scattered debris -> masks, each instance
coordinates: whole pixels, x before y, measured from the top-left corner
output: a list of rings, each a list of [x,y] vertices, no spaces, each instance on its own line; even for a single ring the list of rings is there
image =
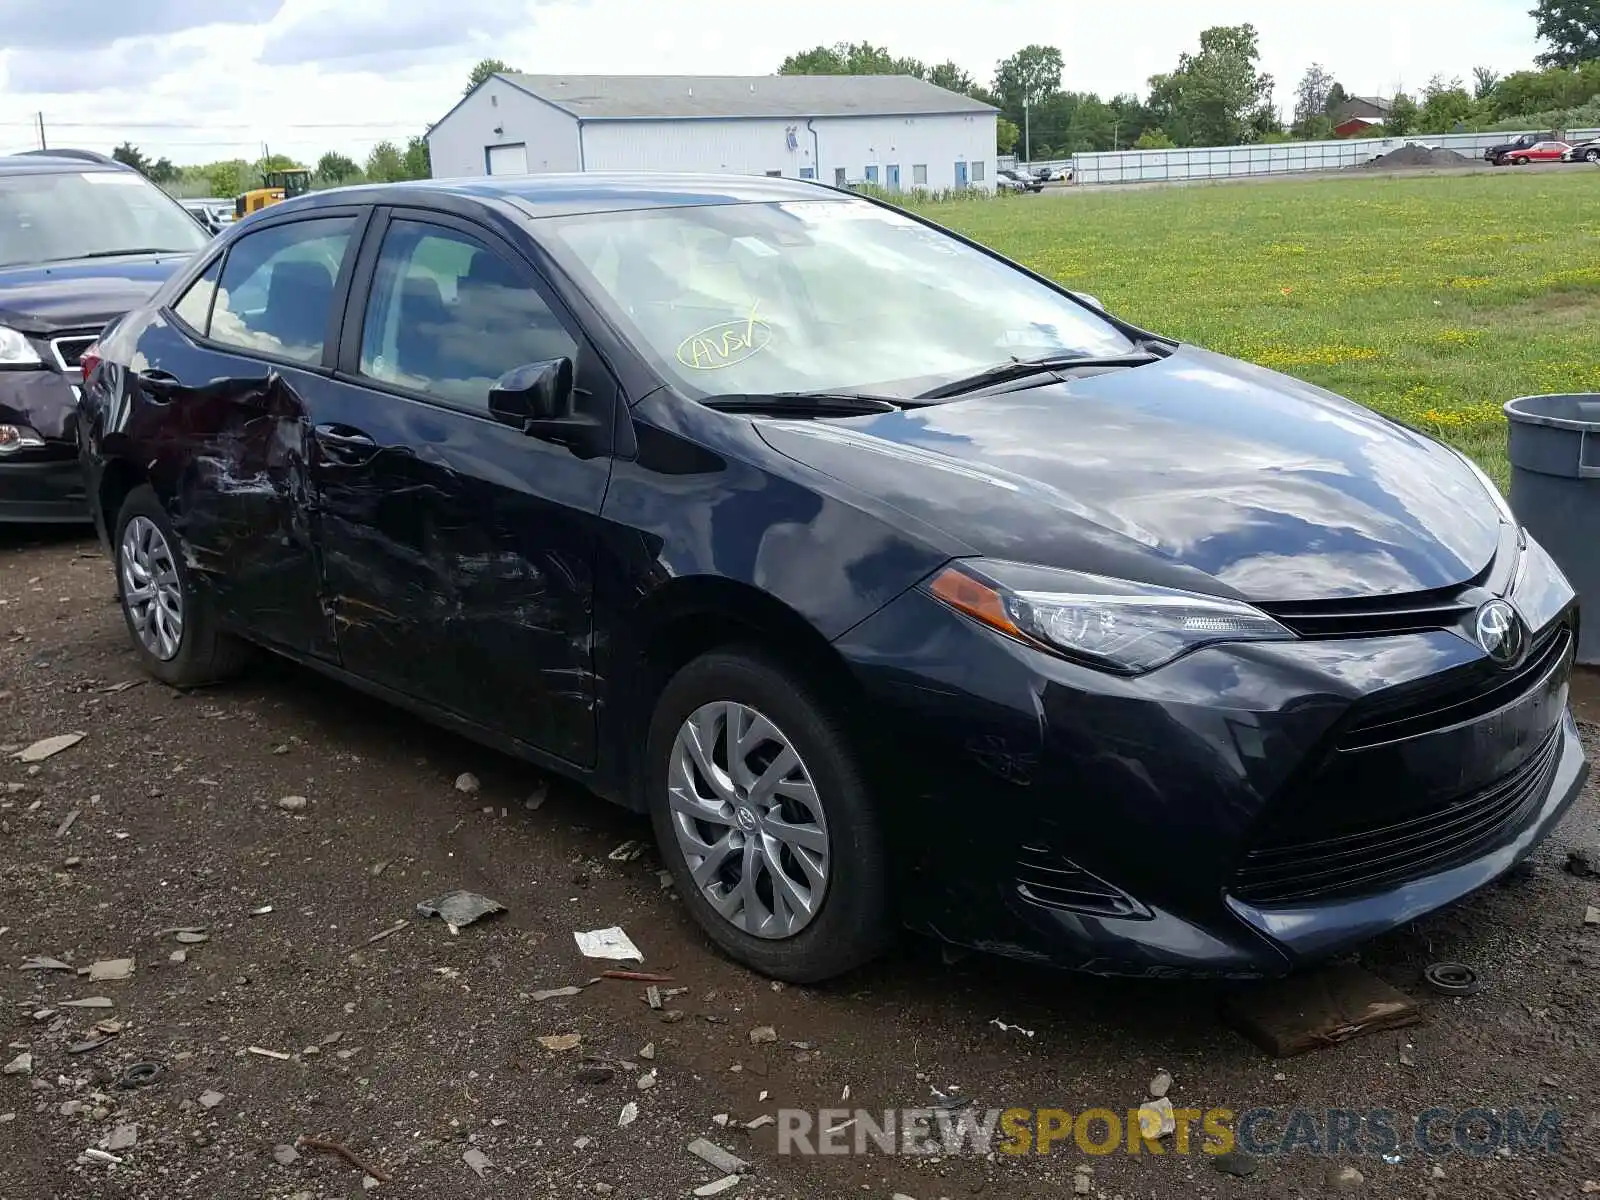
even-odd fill
[[[110,997],[93,996],[80,999],[63,1001],[59,1003],[59,1007],[68,1008],[100,1009],[114,1007],[114,1003]]]
[[[582,1037],[581,1033],[571,1033],[567,1034],[540,1036],[537,1040],[542,1047],[554,1052],[563,1052],[573,1050],[581,1043]]]
[[[476,794],[480,789],[480,782],[476,776],[469,772],[462,772],[456,779],[454,785],[456,790],[466,794]]]
[[[620,1111],[617,1124],[619,1128],[628,1127],[638,1118],[638,1105],[634,1102],[629,1100]]]
[[[493,1165],[483,1152],[475,1147],[469,1147],[464,1152],[462,1158],[463,1163],[477,1175],[480,1179],[484,1177],[485,1171]]]
[[[103,960],[91,964],[87,971],[88,978],[93,982],[116,981],[125,980],[131,977],[135,969],[135,960],[131,958]]]
[[[187,961],[187,953],[180,949],[170,952],[168,962],[181,965]]]
[[[83,1157],[90,1161],[109,1166],[121,1165],[124,1160],[115,1155],[97,1148],[88,1148],[83,1153]]]
[[[293,1145],[286,1144],[277,1144],[273,1150],[273,1158],[279,1165],[287,1167],[300,1160],[300,1155]]]
[[[631,839],[624,842],[611,851],[607,856],[608,860],[623,863],[632,862],[642,856],[646,849],[645,843]]]
[[[1233,1150],[1214,1156],[1211,1161],[1215,1169],[1224,1174],[1240,1177],[1247,1177],[1257,1170],[1258,1162],[1255,1157],[1243,1151]]]
[[[754,1045],[773,1043],[779,1039],[773,1026],[762,1026],[751,1029],[748,1036],[750,1043]]]
[[[247,1048],[247,1053],[279,1061],[287,1061],[292,1058],[292,1054],[252,1045]]]
[[[586,1060],[574,1074],[575,1081],[584,1084],[601,1084],[608,1083],[615,1077],[615,1068],[599,1060]]]
[[[368,871],[374,877],[379,877],[392,865],[397,861],[399,856],[393,856],[375,863]]]
[[[163,1070],[160,1064],[146,1061],[132,1064],[125,1069],[115,1086],[122,1090],[131,1090],[152,1085],[158,1081]]]
[[[249,910],[249,916],[256,917],[270,915],[273,911],[273,906],[270,904],[265,904]]]
[[[87,1053],[97,1049],[109,1043],[113,1039],[108,1035],[101,1035],[71,1044],[67,1046],[66,1052],[73,1055]]]
[[[297,1139],[295,1145],[297,1149],[318,1151],[337,1155],[379,1183],[391,1182],[392,1177],[380,1168],[368,1164],[346,1147],[338,1143],[322,1139],[303,1136]]]
[[[1336,1168],[1330,1168],[1326,1174],[1325,1181],[1327,1187],[1334,1191],[1350,1191],[1360,1187],[1365,1182],[1365,1178],[1359,1170],[1352,1166],[1345,1166]]]
[[[77,809],[73,809],[66,816],[57,827],[55,836],[58,838],[65,836],[81,814],[81,810]]]
[[[612,927],[586,932],[575,931],[573,935],[580,951],[585,957],[621,961],[644,961],[643,955],[620,927]]]
[[[1073,1180],[1073,1195],[1089,1196],[1092,1191],[1092,1169],[1085,1166],[1081,1166],[1075,1169]]]
[[[452,934],[484,917],[506,911],[501,903],[480,894],[463,890],[455,890],[416,904],[416,912],[424,918],[437,917],[445,922]]]
[[[1035,1037],[1035,1031],[1023,1028],[1019,1025],[1009,1025],[997,1018],[990,1021],[990,1024],[996,1027],[1003,1032],[1015,1031],[1021,1033],[1031,1040]]]
[[[7,1075],[32,1074],[33,1058],[31,1052],[24,1052],[19,1054],[2,1068],[0,1068],[0,1074]]]
[[[1143,1102],[1138,1109],[1138,1121],[1141,1134],[1146,1138],[1163,1138],[1174,1132],[1176,1127],[1173,1102],[1167,1096]]]
[[[202,931],[181,930],[176,933],[175,940],[182,945],[197,945],[207,943],[210,939],[210,935]]]
[[[289,795],[281,798],[277,801],[277,806],[280,810],[290,813],[304,812],[310,803],[307,797],[298,795]]]
[[[764,1114],[744,1124],[744,1128],[749,1131],[753,1131],[775,1123],[775,1118],[769,1114]]]
[[[1563,868],[1567,873],[1580,878],[1600,878],[1600,850],[1580,848],[1569,851]]]
[[[743,1160],[705,1139],[701,1138],[690,1142],[686,1148],[688,1152],[727,1175],[737,1175],[749,1170],[749,1164]]]
[[[642,1047],[638,1053],[638,1057],[647,1061],[651,1061],[655,1059],[656,1051],[653,1041]]]
[[[205,925],[192,925],[188,926],[168,927],[157,931],[151,936],[157,940],[173,935],[184,935],[194,935],[205,934],[209,927]]]
[[[713,1197],[721,1194],[738,1185],[741,1181],[741,1176],[735,1174],[725,1176],[719,1179],[696,1188],[692,1194],[696,1197]]]
[[[86,735],[80,731],[44,738],[15,753],[13,757],[23,763],[35,763],[44,761],[80,742]]]
[[[1589,925],[1600,925],[1600,907],[1592,906],[1587,906],[1584,917],[1584,924]]]
[[[398,933],[409,926],[409,921],[404,919],[366,939],[363,945],[372,945]]]
[[[1173,1084],[1173,1078],[1169,1072],[1161,1069],[1149,1083],[1148,1092],[1151,1097],[1158,1099],[1166,1097]]]
[[[139,1128],[138,1124],[118,1124],[100,1141],[100,1148],[112,1152],[124,1151],[132,1148],[137,1144]]]
[[[202,1093],[198,1098],[198,1102],[202,1108],[213,1109],[222,1103],[225,1098],[224,1094],[211,1090]]]
[[[19,969],[23,971],[44,970],[55,970],[72,971],[76,969],[71,965],[54,958],[43,956],[29,956],[21,965]]]
[[[646,1091],[652,1089],[655,1085],[657,1081],[657,1071],[653,1069],[639,1077],[636,1081],[636,1088],[641,1091]]]
[[[609,969],[600,973],[602,978],[637,982],[654,983],[669,983],[673,981],[673,977],[669,974],[624,970]],[[688,988],[680,988],[667,990],[663,995],[674,995],[686,992]]]
[[[1428,965],[1423,972],[1424,981],[1435,991],[1445,995],[1464,996],[1473,994],[1479,990],[1480,984],[1477,974],[1468,965],[1452,962],[1439,962]]]
[[[551,999],[575,996],[582,994],[583,988],[576,986],[568,986],[536,991],[531,994],[531,999],[536,1002],[543,1002]]]
[[[1229,994],[1222,1003],[1222,1017],[1263,1049],[1276,1057],[1285,1057],[1337,1044],[1361,1035],[1413,1024],[1421,1020],[1421,1011],[1412,999],[1353,963],[1341,963],[1322,970],[1291,976],[1269,985],[1242,988]]]
[[[648,1006],[653,1010],[660,1010],[664,1007],[660,989],[657,985],[653,984],[647,987],[645,995],[645,1000]]]

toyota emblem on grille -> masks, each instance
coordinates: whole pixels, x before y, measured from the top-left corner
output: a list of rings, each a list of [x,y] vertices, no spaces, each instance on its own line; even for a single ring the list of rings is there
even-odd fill
[[[1523,627],[1513,607],[1505,600],[1495,599],[1487,602],[1478,609],[1475,619],[1475,631],[1478,642],[1487,655],[1498,664],[1510,664],[1518,658],[1523,648]]]

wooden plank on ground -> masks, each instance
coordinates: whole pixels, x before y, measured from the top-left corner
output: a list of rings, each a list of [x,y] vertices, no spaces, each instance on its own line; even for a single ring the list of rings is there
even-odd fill
[[[1286,1057],[1333,1045],[1367,1034],[1414,1024],[1422,1019],[1420,1010],[1411,998],[1355,964],[1337,964],[1270,983],[1242,988],[1223,999],[1222,1019],[1274,1057]]]

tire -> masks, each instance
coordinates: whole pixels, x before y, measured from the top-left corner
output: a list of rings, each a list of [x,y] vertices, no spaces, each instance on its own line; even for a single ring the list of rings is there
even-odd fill
[[[1513,159],[1513,164],[1517,166],[1525,166],[1529,164],[1530,160],[1524,156],[1519,156]]]
[[[186,688],[217,682],[238,673],[248,660],[248,647],[238,639],[220,632],[207,601],[193,586],[193,577],[179,550],[180,543],[166,513],[151,487],[142,484],[127,496],[117,516],[112,546],[118,600],[133,644],[145,671],[173,687]],[[134,589],[153,576],[153,582],[166,578],[174,590],[153,586],[154,598],[140,602]],[[159,608],[154,630],[140,615]],[[172,598],[176,597],[177,629],[172,620]]]
[[[1600,148],[1591,148],[1586,150],[1583,156],[1584,161],[1593,164],[1600,164]]]
[[[765,975],[792,983],[811,983],[841,975],[877,957],[889,943],[892,930],[884,839],[879,814],[839,717],[803,679],[750,650],[718,650],[690,662],[669,681],[656,706],[647,741],[649,808],[660,852],[688,909],[709,938],[731,957]],[[776,807],[763,814],[763,796],[737,790],[739,773],[747,780],[773,760],[784,743],[799,756]],[[801,882],[816,897],[815,856],[796,847],[772,835],[772,829],[792,831],[801,825],[811,845],[823,847],[821,897],[803,918],[803,908],[779,905],[775,872],[782,871],[792,896]],[[735,705],[734,718],[749,727],[745,773],[727,771],[728,710],[710,706]],[[720,785],[692,766],[690,730],[710,745]],[[697,860],[714,871],[705,888],[695,882],[684,837],[708,853]],[[704,806],[695,811],[719,813],[713,822],[684,816],[697,796]],[[753,865],[755,885],[747,891],[738,887]],[[763,735],[754,722],[764,718],[777,741]],[[756,847],[776,848],[777,860],[758,854]],[[803,782],[809,777],[814,802],[805,802]],[[756,839],[745,836],[752,826],[762,832]],[[712,903],[713,892],[729,915]]]

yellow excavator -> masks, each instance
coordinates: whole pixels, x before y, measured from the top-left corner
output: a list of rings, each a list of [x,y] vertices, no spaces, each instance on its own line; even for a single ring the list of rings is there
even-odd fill
[[[235,203],[236,219],[241,219],[250,214],[268,206],[302,194],[309,189],[312,173],[309,168],[295,167],[287,169],[265,172],[262,177],[262,187],[248,191],[238,196]]]

